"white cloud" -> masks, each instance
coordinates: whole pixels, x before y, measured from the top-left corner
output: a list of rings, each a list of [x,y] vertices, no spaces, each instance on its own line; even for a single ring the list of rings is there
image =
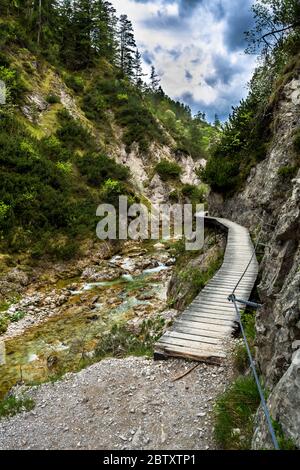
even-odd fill
[[[227,12],[231,4],[230,21],[236,16],[236,21],[239,22],[239,14],[238,3],[243,4],[243,14],[245,18],[245,0],[239,0],[205,0],[183,17],[180,14],[179,1],[150,0],[145,3],[132,0],[112,0],[118,14],[127,14],[133,24],[137,43],[142,53],[146,51],[153,57],[152,61],[161,77],[161,83],[164,90],[173,98],[178,98],[192,94],[192,104],[195,111],[197,105],[202,106],[207,110],[211,108],[210,117],[217,113],[223,116],[230,112],[231,105],[236,105],[241,98],[246,94],[246,84],[249,80],[254,69],[255,61],[253,57],[245,55],[241,49],[233,47],[229,49],[226,43],[226,36],[229,22]],[[230,42],[234,40],[234,31],[231,30]],[[144,63],[145,71],[149,72],[149,65]],[[191,74],[192,78],[187,78],[186,70]],[[216,11],[223,12],[217,16]]]

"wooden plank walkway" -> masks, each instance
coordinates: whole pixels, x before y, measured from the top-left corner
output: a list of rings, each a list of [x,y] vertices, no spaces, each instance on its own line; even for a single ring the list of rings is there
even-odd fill
[[[157,342],[155,348],[155,357],[160,358],[170,356],[183,357],[205,362],[220,363],[226,356],[224,345],[224,341],[231,336],[236,320],[236,313],[233,303],[227,300],[250,261],[254,248],[248,230],[244,227],[226,219],[219,218],[205,217],[206,222],[213,222],[224,228],[227,232],[227,243],[222,266],[201,292],[187,308],[175,321],[173,325]],[[256,256],[254,256],[246,272],[235,293],[237,297],[248,300],[254,286],[258,272],[258,265]]]

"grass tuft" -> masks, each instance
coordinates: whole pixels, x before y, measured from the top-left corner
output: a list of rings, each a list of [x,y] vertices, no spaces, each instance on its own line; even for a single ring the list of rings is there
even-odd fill
[[[245,450],[251,448],[251,442],[253,434],[254,420],[254,416],[260,403],[260,397],[254,379],[251,375],[250,377],[238,377],[232,384],[218,399],[215,406],[215,427],[214,432],[216,441],[221,448],[225,450]]]
[[[35,405],[35,403],[31,398],[27,397],[25,397],[19,398],[13,395],[11,395],[1,401],[0,402],[0,418],[13,416],[17,414],[18,413],[25,411],[29,411],[33,409]]]
[[[165,321],[162,317],[158,317],[154,319],[144,320],[141,325],[139,333],[135,334],[128,330],[126,323],[115,324],[107,335],[102,338],[96,349],[96,356],[101,359],[108,357],[124,357],[129,355],[142,356],[147,356],[151,357],[153,354],[153,349],[154,345],[163,332]]]

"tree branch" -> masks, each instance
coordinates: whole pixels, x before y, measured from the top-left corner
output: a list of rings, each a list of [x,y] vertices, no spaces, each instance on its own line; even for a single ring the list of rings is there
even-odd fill
[[[292,24],[280,29],[274,30],[264,34],[261,38],[262,41],[263,39],[266,43],[266,38],[271,35],[273,35],[287,31],[294,28],[298,26],[300,26],[300,24],[299,22],[295,22],[297,23]]]

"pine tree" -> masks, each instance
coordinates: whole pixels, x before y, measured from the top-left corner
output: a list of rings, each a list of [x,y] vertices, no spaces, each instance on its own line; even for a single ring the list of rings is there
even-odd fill
[[[1,16],[7,15],[8,16],[14,14],[19,14],[21,11],[21,3],[22,5],[23,11],[26,4],[27,3],[28,5],[28,0],[17,0],[0,0],[0,12]],[[32,4],[32,0],[30,3]]]
[[[157,92],[159,88],[160,84],[160,79],[157,73],[156,72],[155,68],[152,64],[151,68],[150,81],[150,85],[153,92]]]
[[[25,0],[21,6],[21,2],[12,2],[19,11],[22,23],[34,42],[36,42],[37,46],[45,51],[50,49],[49,45],[54,45],[57,41],[58,13],[59,12],[58,5],[59,0],[33,0],[35,1]]]
[[[219,114],[215,114],[214,125],[214,127],[219,128],[221,127],[221,122],[218,115]]]
[[[137,87],[142,88],[143,84],[143,77],[146,75],[143,73],[142,66],[142,61],[141,59],[142,57],[138,49],[136,49],[135,55],[133,61],[133,74],[134,72],[133,78],[134,82]]]
[[[134,54],[136,46],[134,37],[132,24],[126,15],[121,15],[119,22],[119,45],[120,49],[119,54],[119,63],[122,73],[130,78],[134,77],[133,76],[133,72]]]
[[[195,119],[196,119],[200,122],[206,121],[206,114],[204,112],[198,111],[197,115],[196,113]]]
[[[94,53],[93,54],[92,43],[93,22],[92,13],[92,4],[90,0],[75,0],[73,3],[73,16],[74,39],[75,41],[74,48],[76,52],[75,60],[73,65],[75,69],[79,69],[87,67],[92,65]]]
[[[111,3],[105,0],[96,0],[93,5],[93,31],[92,36],[94,49],[102,57],[104,57],[114,63],[117,49],[117,23],[116,10],[111,4]]]
[[[73,19],[74,12],[73,7],[73,0],[62,0],[59,10],[60,16],[60,54],[62,62],[69,68],[73,68],[76,61],[76,49],[75,51],[76,34],[75,25]]]

